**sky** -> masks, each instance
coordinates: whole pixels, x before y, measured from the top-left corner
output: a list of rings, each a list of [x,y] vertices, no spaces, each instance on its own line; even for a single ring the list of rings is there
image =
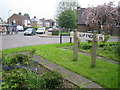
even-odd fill
[[[45,18],[46,19],[54,19],[55,17],[58,4],[61,0],[0,0],[0,16],[5,22],[7,19],[7,18],[15,13],[18,14],[20,12],[21,12],[23,16],[24,13],[28,13],[30,16],[30,18],[33,18],[35,16],[39,19]],[[89,7],[87,6],[92,6],[92,5],[94,6],[101,5],[105,3],[107,3],[111,1],[114,1],[114,4],[117,5],[118,5],[118,3],[120,0],[75,0],[78,1],[81,7],[84,8]]]

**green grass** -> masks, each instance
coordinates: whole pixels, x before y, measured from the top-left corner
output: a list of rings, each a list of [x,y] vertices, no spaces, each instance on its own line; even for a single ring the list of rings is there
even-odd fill
[[[106,48],[107,48],[107,50],[104,50],[104,48],[99,48],[99,47],[97,47],[97,54],[99,56],[105,57],[106,59],[108,59],[108,60],[114,60],[120,62],[120,58],[119,55],[117,54],[117,51],[115,51],[116,50],[116,46],[109,46],[109,44],[117,44],[117,42],[106,42],[105,45],[108,45]],[[91,43],[84,42],[80,43],[80,45],[79,45],[80,47],[79,47],[79,51],[84,51],[85,52],[91,53],[91,49],[84,49],[85,46],[91,46]],[[73,50],[73,47],[62,47],[69,50]],[[104,44],[101,42],[98,43],[99,46],[100,44]],[[108,46],[109,46],[109,47]]]
[[[43,45],[31,46],[16,48],[3,50],[3,54],[7,54],[19,52],[25,51],[29,51],[32,47],[33,48],[37,50],[36,53],[36,55],[39,55],[46,59],[50,60],[51,61],[68,69],[93,81],[98,83],[100,85],[106,88],[118,88],[118,87],[120,88],[118,85],[118,81],[120,80],[118,77],[118,65],[113,64],[108,62],[97,59],[96,66],[97,67],[92,68],[90,67],[91,63],[91,58],[90,56],[86,56],[81,54],[78,54],[78,61],[73,61],[73,53],[72,51],[64,50],[63,50],[57,47],[60,47],[72,45],[70,43],[66,43],[64,44],[57,44]]]

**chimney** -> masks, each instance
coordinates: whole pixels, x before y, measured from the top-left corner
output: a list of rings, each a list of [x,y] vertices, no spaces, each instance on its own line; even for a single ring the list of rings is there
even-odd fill
[[[19,12],[19,15],[21,15],[21,12]]]

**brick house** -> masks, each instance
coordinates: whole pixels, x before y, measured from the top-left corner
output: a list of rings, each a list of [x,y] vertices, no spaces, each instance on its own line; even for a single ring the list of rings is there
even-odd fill
[[[78,7],[77,10],[77,28],[79,32],[83,32],[92,31],[93,29],[89,26],[85,24],[82,18],[82,15],[85,9],[86,8],[82,8]],[[120,29],[120,23],[118,22],[116,22],[114,26],[112,28],[104,26],[103,29],[103,30],[106,34],[117,35],[118,35],[118,33]],[[94,27],[94,30],[99,30],[99,28],[98,27]]]
[[[20,25],[25,26],[29,25],[30,23],[30,19],[28,17],[24,16],[20,13],[18,14],[14,14],[10,17],[7,19],[8,24]]]

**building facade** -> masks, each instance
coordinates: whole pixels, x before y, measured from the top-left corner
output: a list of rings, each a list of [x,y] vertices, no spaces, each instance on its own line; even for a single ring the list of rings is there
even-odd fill
[[[20,13],[18,14],[14,14],[10,17],[7,19],[8,24],[17,25],[19,25],[26,26],[30,24],[30,19],[28,17],[24,16]]]

